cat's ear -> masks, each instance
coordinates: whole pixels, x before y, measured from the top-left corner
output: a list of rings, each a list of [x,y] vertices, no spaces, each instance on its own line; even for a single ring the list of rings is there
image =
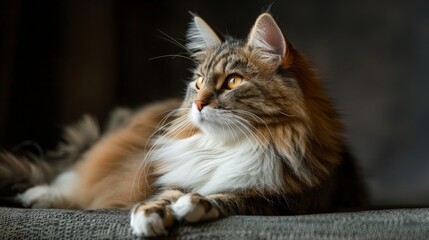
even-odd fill
[[[265,57],[270,58],[278,58],[282,59],[286,57],[287,53],[287,43],[279,27],[276,23],[272,16],[268,13],[262,13],[257,19],[248,37],[248,45],[261,50]]]
[[[191,21],[187,34],[188,43],[186,44],[187,48],[193,52],[199,52],[204,50],[215,46],[220,44],[221,40],[209,25],[201,18],[193,14],[193,21]]]

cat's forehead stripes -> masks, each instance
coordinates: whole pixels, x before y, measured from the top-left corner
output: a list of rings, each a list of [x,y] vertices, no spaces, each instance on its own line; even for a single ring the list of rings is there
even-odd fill
[[[227,56],[233,53],[232,52],[232,51],[224,45],[223,44],[216,48],[213,53],[209,54],[208,58],[207,58],[202,67],[205,72],[208,72],[214,68],[214,66],[217,66],[221,60],[222,60]]]
[[[206,79],[206,84],[216,85],[217,88],[221,86],[226,77],[230,74],[236,73],[240,74],[248,70],[247,68],[249,67],[248,60],[244,55],[243,47],[236,44],[232,46],[225,43],[216,48],[212,53],[208,54],[207,58],[200,67],[199,70]]]

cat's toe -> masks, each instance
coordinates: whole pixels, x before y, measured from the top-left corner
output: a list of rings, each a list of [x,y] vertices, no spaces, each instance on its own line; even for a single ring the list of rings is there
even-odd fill
[[[175,216],[179,220],[184,220],[188,222],[195,222],[219,218],[219,212],[217,208],[212,206],[212,204],[199,194],[188,194],[181,197],[174,203],[173,203],[171,207]]]
[[[131,215],[130,223],[133,233],[134,234],[141,237],[149,237],[154,236],[167,235],[167,229],[172,226],[174,222],[174,218],[169,207],[155,203],[150,204],[146,204],[138,205],[132,210]]]
[[[148,214],[144,211],[139,211],[139,212],[131,214],[131,226],[134,234],[140,237],[147,237],[164,235],[168,234],[164,226],[163,220],[159,214],[157,213],[152,213]]]

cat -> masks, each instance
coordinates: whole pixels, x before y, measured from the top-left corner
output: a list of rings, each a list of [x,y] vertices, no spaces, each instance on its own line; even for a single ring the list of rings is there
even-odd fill
[[[37,208],[60,208],[79,209],[122,208],[131,210],[130,224],[134,234],[140,236],[163,236],[176,222],[185,221],[190,223],[217,219],[231,215],[273,215],[319,213],[357,208],[366,203],[366,191],[358,170],[345,142],[344,127],[321,83],[307,60],[284,36],[280,28],[269,13],[263,13],[258,17],[245,41],[227,37],[223,41],[202,18],[194,15],[187,34],[188,42],[186,46],[196,64],[184,100],[167,100],[149,105],[137,110],[117,109],[112,114],[104,133],[93,118],[86,116],[77,124],[66,128],[63,142],[43,160],[33,156],[20,157],[4,151],[0,155],[1,188],[12,187],[19,192],[16,199],[25,206]]]

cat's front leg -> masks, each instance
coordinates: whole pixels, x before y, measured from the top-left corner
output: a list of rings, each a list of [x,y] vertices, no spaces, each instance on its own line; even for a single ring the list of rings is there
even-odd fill
[[[219,215],[217,208],[212,205],[205,197],[195,193],[190,193],[186,194],[177,190],[166,190],[151,200],[137,204],[131,211],[131,226],[135,235],[148,237],[149,236],[167,235],[167,229],[173,225],[176,220],[180,221],[195,222],[217,218]]]
[[[238,195],[230,194],[217,194],[205,196],[195,193],[186,193],[176,190],[167,190],[152,200],[141,203],[136,205],[131,212],[131,226],[135,235],[142,236],[153,236],[166,235],[168,230],[176,221],[197,222],[211,220],[230,215],[242,213],[242,200]]]

